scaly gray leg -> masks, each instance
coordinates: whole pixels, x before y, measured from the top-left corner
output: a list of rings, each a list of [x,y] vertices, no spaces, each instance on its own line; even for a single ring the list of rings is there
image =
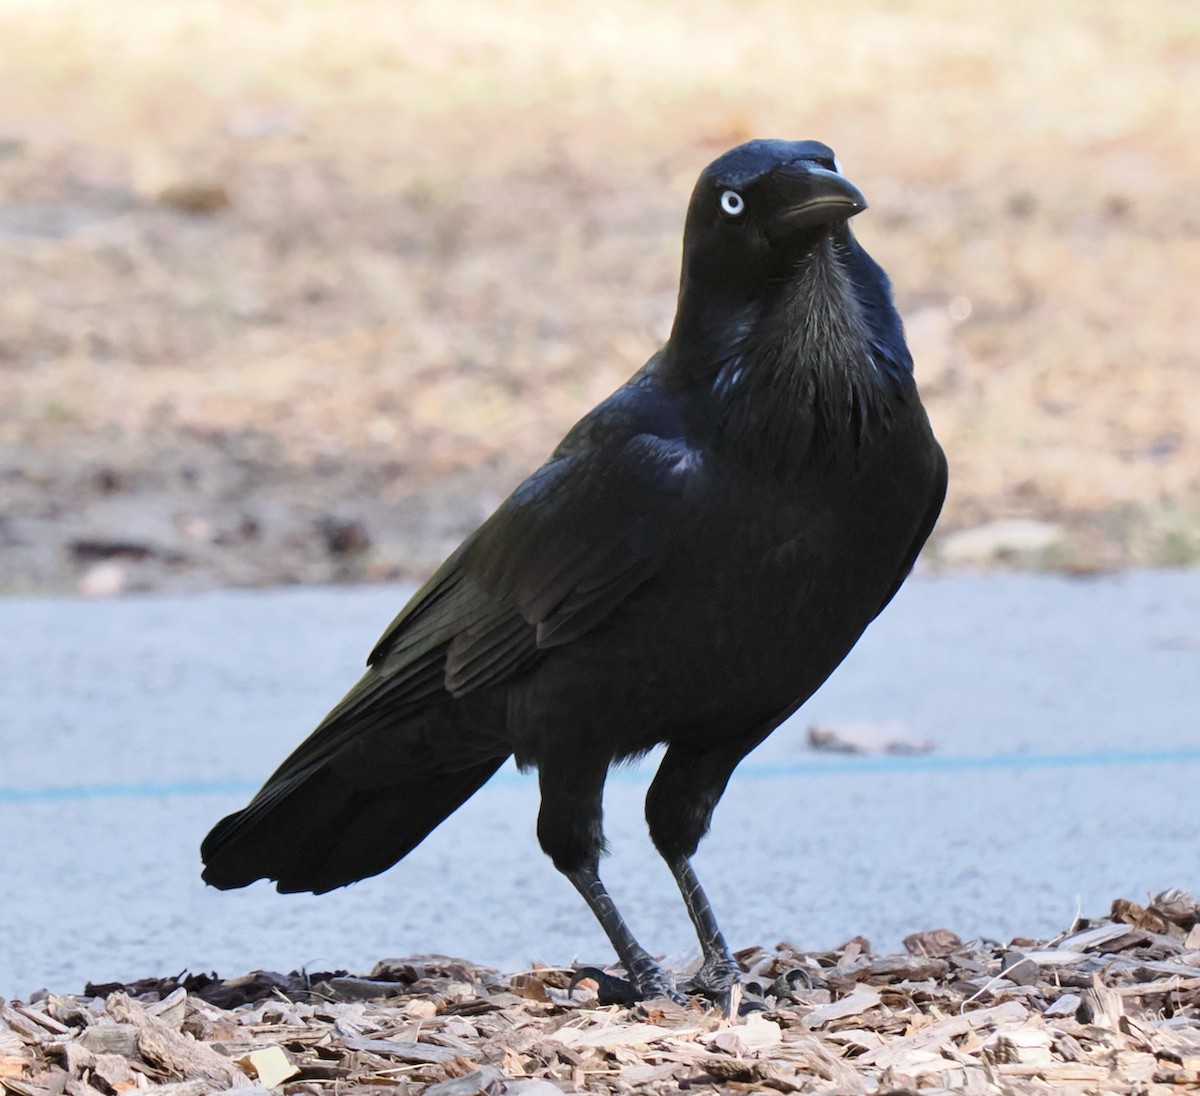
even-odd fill
[[[668,865],[678,885],[699,940],[703,956],[703,964],[693,977],[681,987],[685,992],[699,994],[712,999],[722,998],[740,978],[741,970],[731,954],[726,941],[718,925],[710,903],[697,878],[688,858],[680,857],[669,861]]]
[[[579,891],[606,933],[629,977],[626,982],[594,967],[585,967],[577,970],[571,980],[570,989],[585,977],[595,980],[600,988],[600,1002],[626,1004],[659,997],[667,997],[683,1004],[687,999],[676,990],[671,979],[637,941],[621,916],[598,874],[597,865],[591,864],[579,870],[565,873]]]

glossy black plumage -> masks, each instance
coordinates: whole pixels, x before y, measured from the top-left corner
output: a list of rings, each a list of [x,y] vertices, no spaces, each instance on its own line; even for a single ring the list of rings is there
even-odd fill
[[[509,756],[540,771],[539,841],[599,917],[630,973],[630,997],[671,990],[668,980],[632,938],[599,881],[601,791],[609,765],[663,742],[668,747],[645,804],[651,836],[679,882],[707,959],[694,988],[717,993],[736,971],[689,863],[735,764],[822,684],[906,577],[940,510],[947,470],[920,403],[887,277],[854,240],[847,222],[866,202],[838,172],[830,149],[815,142],[755,141],[728,152],[702,173],[688,208],[678,311],[669,341],[632,379],[573,428],[548,460],[453,554],[405,607],[370,655],[368,672],[245,808],[221,821],[203,842],[204,879],[225,889],[269,877],[284,891],[326,891],[387,869],[481,786]]]

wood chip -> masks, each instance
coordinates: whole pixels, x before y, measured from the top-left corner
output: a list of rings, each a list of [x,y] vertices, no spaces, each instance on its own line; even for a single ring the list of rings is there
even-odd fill
[[[0,1053],[0,1078],[19,1078],[25,1073],[28,1065],[28,1056],[4,1053]]]
[[[564,992],[569,972],[543,969],[509,976],[459,960],[429,955],[380,963],[368,978],[260,972],[224,981],[207,975],[89,988],[89,996],[50,995],[33,1004],[0,1003],[0,1091],[19,1096],[108,1096],[145,1090],[170,1096],[197,1096],[229,1088],[251,1093],[414,1092],[443,1096],[546,1096],[567,1090],[614,1096],[674,1091],[866,1093],[917,1089],[1040,1096],[1068,1089],[1125,1096],[1161,1096],[1200,1087],[1200,948],[1187,945],[1200,925],[1200,906],[1179,891],[1140,904],[1115,903],[1110,919],[1081,922],[1055,941],[1019,939],[1006,948],[956,944],[943,930],[910,936],[909,955],[874,956],[859,937],[833,951],[806,955],[790,945],[742,949],[759,985],[774,987],[765,1012],[729,1018],[719,1010],[655,1004],[606,1009]],[[811,973],[813,988],[786,978],[793,969]]]
[[[878,1050],[866,1052],[858,1061],[885,1067],[893,1065],[905,1054],[912,1049],[947,1043],[974,1030],[1018,1023],[1028,1016],[1028,1010],[1018,1002],[1012,1001],[980,1009],[950,1017],[923,1028],[912,1035],[889,1041]]]
[[[426,1042],[407,1042],[389,1039],[375,1039],[352,1036],[343,1040],[343,1045],[350,1050],[364,1051],[410,1063],[444,1063],[464,1055],[474,1056],[474,1052],[458,1048],[446,1047]]]
[[[598,1025],[585,1029],[561,1029],[553,1035],[553,1039],[572,1049],[595,1047],[607,1049],[618,1047],[643,1048],[653,1043],[676,1038],[682,1034],[684,1030],[646,1023],[635,1023],[629,1024],[611,1023]],[[694,1033],[698,1030],[693,1027],[690,1031]]]
[[[738,1056],[756,1055],[779,1045],[782,1040],[782,1031],[779,1024],[758,1014],[752,1014],[745,1022],[715,1033],[701,1037],[699,1041],[707,1045]]]
[[[256,1049],[233,1060],[249,1075],[258,1080],[262,1086],[269,1089],[277,1086],[300,1072],[299,1068],[294,1064],[282,1047],[276,1045]]]
[[[882,997],[878,989],[868,986],[858,986],[851,994],[840,1000],[815,1008],[804,1017],[802,1023],[805,1028],[816,1029],[828,1023],[858,1015],[879,1005]]]
[[[174,1031],[159,1019],[149,1014],[146,1009],[123,993],[115,993],[108,998],[107,1011],[116,1021],[132,1024],[137,1030],[137,1049],[143,1060],[183,1079],[202,1078],[213,1082],[220,1087],[246,1087],[251,1083],[230,1059],[188,1035]]]

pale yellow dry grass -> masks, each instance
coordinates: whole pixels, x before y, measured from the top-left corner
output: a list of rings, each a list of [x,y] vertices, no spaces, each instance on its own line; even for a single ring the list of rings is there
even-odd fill
[[[141,2],[0,4],[0,441],[11,465],[34,462],[35,476],[7,475],[2,488],[24,530],[58,520],[46,497],[90,513],[81,481],[96,467],[116,468],[127,492],[174,498],[169,458],[181,438],[217,439],[249,430],[267,441],[263,459],[289,471],[270,489],[287,502],[320,467],[369,515],[437,494],[448,476],[469,476],[490,499],[540,459],[571,420],[635,369],[664,336],[672,311],[682,210],[696,171],[721,149],[755,134],[826,139],[873,202],[855,228],[895,280],[931,413],[952,460],[953,482],[942,533],[1002,516],[1032,516],[1064,524],[1068,538],[1043,562],[1083,567],[1195,561],[1200,550],[1200,10],[1192,0],[993,4],[620,1],[412,2]],[[439,528],[431,543],[393,552],[374,573],[429,565],[459,530]],[[175,209],[208,193],[230,204],[205,215]],[[175,518],[220,507],[210,499],[173,504]],[[48,565],[31,585],[69,581]],[[31,231],[24,219],[48,216],[57,229]],[[226,503],[253,510],[254,492]]]

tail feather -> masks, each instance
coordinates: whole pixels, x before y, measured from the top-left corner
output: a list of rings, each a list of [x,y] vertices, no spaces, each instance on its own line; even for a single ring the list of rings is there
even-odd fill
[[[353,784],[324,762],[267,785],[246,808],[219,821],[201,845],[205,881],[221,889],[233,889],[263,878],[276,881],[278,891],[322,893],[382,872],[400,860],[485,783],[507,758],[489,757],[446,773],[421,768],[385,786]]]

